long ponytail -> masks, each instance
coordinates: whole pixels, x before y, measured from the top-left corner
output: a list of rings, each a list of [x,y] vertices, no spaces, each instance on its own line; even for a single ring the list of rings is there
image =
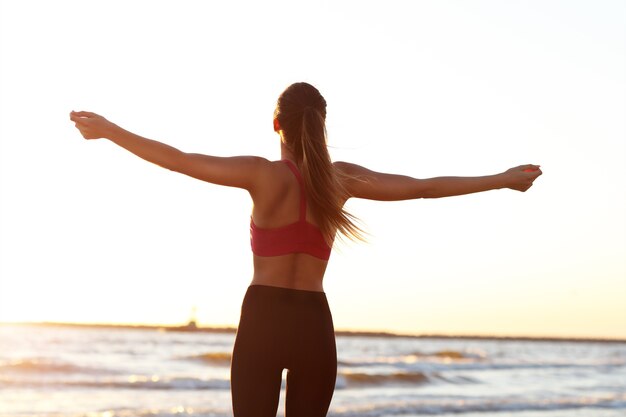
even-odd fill
[[[326,108],[326,102],[317,89],[309,84],[305,83],[296,83],[287,88],[279,98],[275,114],[281,126],[287,145],[293,153],[302,175],[311,211],[327,243],[331,246],[336,232],[352,240],[363,240],[363,231],[355,224],[356,218],[342,207],[346,197],[346,191],[337,171],[333,165],[326,144],[326,130],[325,126]]]

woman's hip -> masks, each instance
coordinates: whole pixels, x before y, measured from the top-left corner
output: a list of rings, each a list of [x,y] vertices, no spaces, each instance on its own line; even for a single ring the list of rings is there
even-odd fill
[[[335,355],[335,341],[332,317],[326,296],[323,292],[301,290],[259,285],[251,285],[248,289],[244,298],[241,311],[241,317],[237,333],[236,348],[242,346],[253,345],[255,350],[267,352],[282,352],[280,357],[286,357],[303,351],[307,351],[312,347],[331,355]]]

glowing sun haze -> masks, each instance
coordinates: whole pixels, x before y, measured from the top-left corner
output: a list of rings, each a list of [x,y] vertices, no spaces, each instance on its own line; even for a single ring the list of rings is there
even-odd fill
[[[539,163],[545,173],[526,194],[503,190],[456,198],[388,203],[350,200],[349,207],[370,234],[367,244],[343,244],[332,255],[324,284],[338,329],[359,329],[422,333],[626,337],[626,54],[625,3],[620,1],[577,2],[559,1],[318,2],[314,5],[288,1],[244,2],[158,1],[102,2],[30,1],[0,2],[0,321],[49,321],[181,324],[196,305],[200,325],[234,325],[252,272],[248,230],[251,201],[244,191],[213,186],[148,164],[107,141],[84,141],[67,117],[71,110],[91,110],[138,134],[165,142],[185,151],[221,155],[250,154],[279,159],[279,141],[271,126],[276,97],[293,81],[307,81],[318,87],[328,102],[328,128],[332,159],[351,161],[379,171],[422,177],[493,174],[523,163]]]

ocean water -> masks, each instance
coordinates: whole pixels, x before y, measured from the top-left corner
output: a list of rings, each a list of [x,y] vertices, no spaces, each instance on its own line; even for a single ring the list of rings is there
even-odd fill
[[[454,417],[558,417],[573,416],[626,417],[626,343],[522,341],[505,340],[366,337],[340,336],[337,340],[339,367],[337,384],[329,416],[380,417],[429,415]],[[232,416],[229,387],[229,363],[234,337],[233,333],[177,332],[140,329],[26,325],[0,325],[0,417],[55,416],[113,417]],[[283,415],[284,391],[278,414]]]

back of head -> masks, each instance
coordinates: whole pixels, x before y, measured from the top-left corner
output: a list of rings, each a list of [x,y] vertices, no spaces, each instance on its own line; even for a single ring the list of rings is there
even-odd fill
[[[353,221],[354,217],[344,210],[345,190],[331,161],[326,144],[326,101],[317,89],[308,83],[300,82],[291,85],[281,94],[278,100],[274,116],[278,121],[283,134],[284,143],[293,154],[302,173],[312,212],[325,239],[331,245],[336,231],[350,238],[361,238],[360,230]]]
[[[305,156],[300,145],[304,145],[300,139],[303,133],[307,133],[313,136],[311,139],[316,140],[322,139],[325,146],[325,134],[326,102],[318,90],[308,83],[301,82],[290,85],[281,95],[278,100],[274,116],[278,120],[283,131],[286,143],[294,153],[299,163]]]

